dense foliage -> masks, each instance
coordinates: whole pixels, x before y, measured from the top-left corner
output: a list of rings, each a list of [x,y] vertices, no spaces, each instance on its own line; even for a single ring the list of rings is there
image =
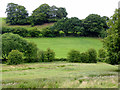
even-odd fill
[[[105,49],[103,48],[102,48],[98,50],[98,56],[97,60],[100,62],[106,62],[107,57],[107,53]]]
[[[8,57],[9,52],[11,52],[13,50],[18,50],[24,54],[25,58],[30,58],[35,57],[35,55],[37,51],[37,46],[36,45],[26,41],[26,40],[19,36],[20,35],[10,33],[6,33],[2,35],[2,57],[3,59],[7,59]]]
[[[41,37],[42,35],[41,34],[43,33],[36,28],[29,28],[31,29],[20,27],[2,27],[2,34],[6,33],[10,33],[17,34],[23,37]]]
[[[9,53],[8,58],[7,64],[10,65],[16,65],[24,62],[23,59],[23,53],[22,53],[17,50],[13,50]]]
[[[64,34],[64,36],[90,36],[95,37],[93,36],[98,37],[105,37],[106,35],[106,29],[108,29],[108,28],[107,24],[106,24],[109,18],[105,16],[104,17],[100,17],[100,15],[95,14],[91,14],[83,20],[78,19],[77,17],[67,18],[63,18],[56,22],[50,29],[50,30],[59,32],[62,31]]]
[[[45,51],[39,51],[38,54],[38,58],[39,62],[50,62],[55,60],[55,52],[49,48]]]
[[[85,36],[99,36],[101,32],[106,31],[107,27],[108,29],[106,22],[108,19],[108,17],[105,18],[105,17],[106,16],[102,17],[99,15],[95,14],[92,14],[88,15],[83,21],[85,30],[85,34],[84,32]]]
[[[120,10],[119,8],[119,10],[117,9],[116,9],[114,14],[110,19],[108,23],[109,29],[107,31],[107,36],[104,40],[104,44],[105,50],[106,48],[108,53],[107,57],[108,55],[107,61],[108,63],[113,64],[119,64],[120,62],[120,30],[119,32],[120,26],[120,18],[119,20],[120,16],[120,15],[118,15]]]
[[[97,53],[95,49],[91,48],[90,50],[89,48],[87,52],[84,52],[80,53],[79,51],[75,50],[71,50],[68,54],[67,60],[70,62],[74,62],[87,63],[96,63],[97,61]]]
[[[28,20],[27,22],[28,18],[27,20],[28,16],[28,14],[26,8],[23,6],[17,4],[11,3],[10,2],[7,6],[6,12],[7,14],[6,23],[8,23],[12,25],[22,25],[27,24]]]
[[[65,8],[61,7],[59,8],[53,5],[54,6],[50,6],[47,4],[43,4],[39,6],[39,7],[34,10],[31,16],[28,16],[28,13],[25,7],[14,3],[8,3],[6,11],[7,14],[6,23],[9,23],[11,25],[20,25],[31,24],[32,26],[36,25],[40,25],[44,23],[55,22],[60,19],[67,16],[67,12]]]
[[[97,53],[95,49],[92,48],[88,50],[89,58],[89,63],[96,63],[97,61]]]
[[[79,62],[80,58],[80,52],[76,50],[72,50],[68,53],[68,57],[67,58],[69,62]]]

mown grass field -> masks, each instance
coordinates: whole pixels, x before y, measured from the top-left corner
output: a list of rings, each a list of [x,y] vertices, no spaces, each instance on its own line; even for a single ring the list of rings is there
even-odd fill
[[[78,50],[81,52],[87,51],[89,48],[93,48],[97,50],[98,51],[101,47],[102,49],[103,44],[102,46],[102,39],[97,38],[81,37],[80,38],[74,37],[65,37],[61,38],[57,37],[59,38],[26,38],[26,40],[36,43],[39,49],[42,50],[47,50],[45,49],[50,48],[54,50],[56,54],[56,57],[59,58],[66,58],[69,51],[73,49]]]
[[[7,65],[3,64],[2,71],[2,80],[3,78],[2,84],[3,88],[117,88],[118,86],[118,72],[117,74],[118,67],[116,66],[111,65],[103,63],[92,64],[82,63],[77,63],[59,62],[53,62],[49,63],[29,63],[18,65]]]

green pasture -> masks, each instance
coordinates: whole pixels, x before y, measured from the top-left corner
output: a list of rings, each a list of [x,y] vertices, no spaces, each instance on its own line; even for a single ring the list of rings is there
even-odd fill
[[[36,43],[38,48],[41,50],[47,50],[45,49],[50,48],[54,50],[56,54],[56,57],[61,58],[65,58],[67,57],[67,53],[71,50],[73,49],[78,50],[81,52],[87,51],[89,48],[93,48],[97,50],[98,51],[101,47],[102,49],[103,44],[102,46],[102,39],[96,38],[82,37],[76,38],[78,37],[62,37],[64,38],[59,37],[57,38],[26,38],[26,40]]]

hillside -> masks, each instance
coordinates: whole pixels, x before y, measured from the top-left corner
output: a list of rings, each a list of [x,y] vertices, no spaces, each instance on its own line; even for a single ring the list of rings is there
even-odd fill
[[[6,24],[6,23],[5,19],[7,18],[1,18],[0,19],[2,19],[2,26],[13,27],[19,27],[30,28],[34,28],[30,26],[32,25],[12,25]],[[41,30],[43,28],[48,27],[54,25],[54,23],[46,23],[42,25],[39,25],[33,26],[39,30]]]

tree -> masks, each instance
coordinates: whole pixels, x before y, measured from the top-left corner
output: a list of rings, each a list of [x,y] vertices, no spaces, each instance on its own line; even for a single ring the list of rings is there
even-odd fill
[[[39,24],[37,25],[42,24],[48,22],[47,20],[49,17],[48,13],[50,8],[51,7],[47,4],[43,4],[41,5],[36,9],[34,10],[31,17],[32,21],[31,24],[35,25]]]
[[[61,7],[59,8],[58,8],[56,17],[60,19],[67,16],[68,13],[67,13],[65,8]]]
[[[9,52],[11,52],[13,50],[18,50],[23,53],[26,58],[28,57],[31,58],[36,56],[34,55],[38,53],[36,53],[37,51],[36,50],[37,46],[36,45],[26,41],[26,40],[19,36],[20,35],[10,33],[6,33],[2,35],[2,57],[3,59],[7,59],[8,57]]]
[[[107,36],[104,40],[104,46],[106,50],[107,48],[108,56],[107,54],[108,58],[106,62],[110,63],[111,64],[119,64],[120,62],[120,29],[119,31],[120,27],[120,22],[119,24],[120,20],[120,18],[119,20],[120,16],[119,13],[120,9],[116,9],[114,14],[110,19],[108,23],[109,29],[107,31]]]
[[[73,18],[63,18],[57,21],[51,28],[53,30],[63,31],[67,37],[68,36],[70,35],[74,36],[78,33],[76,32],[83,32],[81,31],[85,28],[82,27],[82,21],[80,20],[76,17],[71,17]]]
[[[106,30],[107,28],[106,24],[106,20],[104,16],[103,18],[99,15],[95,14],[91,14],[85,18],[84,21],[85,35],[86,36],[99,36],[99,35],[102,30]]]
[[[27,21],[28,15],[27,11],[25,7],[17,4],[11,3],[10,2],[7,6],[6,12],[7,14],[6,23],[8,23],[12,25],[23,24],[21,25],[26,24],[27,24]]]

